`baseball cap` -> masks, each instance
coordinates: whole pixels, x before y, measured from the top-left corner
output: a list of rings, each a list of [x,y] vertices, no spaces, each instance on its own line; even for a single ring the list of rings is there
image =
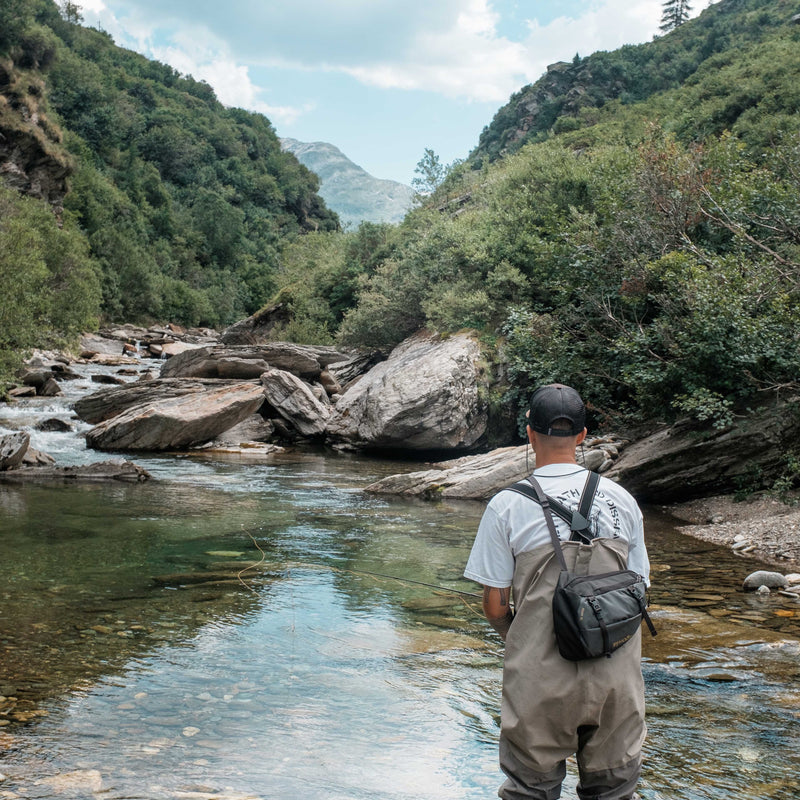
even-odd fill
[[[550,436],[576,436],[582,432],[585,426],[585,406],[579,394],[573,388],[557,383],[541,387],[535,391],[531,399],[528,420],[528,424],[535,432]],[[564,421],[557,427],[553,427],[555,423],[560,420]]]

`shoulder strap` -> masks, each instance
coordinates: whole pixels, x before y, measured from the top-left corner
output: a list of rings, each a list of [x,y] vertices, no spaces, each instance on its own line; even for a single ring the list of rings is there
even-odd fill
[[[596,493],[599,482],[599,474],[590,470],[586,480],[577,511],[573,513],[573,517],[571,525],[571,531],[578,537],[587,542],[596,537],[590,530],[589,516],[591,507]]]
[[[560,541],[556,532],[554,523],[550,507],[550,500],[534,477],[530,476],[528,479],[529,483],[533,490],[536,501],[541,505],[554,549],[563,571],[567,571],[567,565],[562,550]],[[522,492],[524,495],[528,492]]]
[[[578,509],[574,512],[553,498],[547,496],[550,511],[558,516],[570,526],[572,540],[587,542],[596,537],[590,532],[589,521],[589,515],[599,481],[599,474],[590,471],[583,489],[579,504]],[[522,494],[542,505],[532,485],[535,481],[535,477],[531,476],[525,481],[521,481],[512,485],[508,489]]]

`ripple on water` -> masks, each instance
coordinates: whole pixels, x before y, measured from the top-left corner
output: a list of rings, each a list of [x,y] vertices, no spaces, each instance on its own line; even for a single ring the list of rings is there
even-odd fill
[[[149,455],[142,460],[158,480],[138,486],[0,488],[4,558],[0,560],[0,706],[3,789],[24,798],[96,794],[112,800],[207,796],[260,798],[310,796],[321,800],[424,797],[436,800],[476,800],[494,795],[498,784],[497,739],[502,656],[500,642],[481,620],[480,600],[450,590],[477,591],[460,576],[483,505],[426,503],[364,496],[359,487],[398,466],[373,460],[305,452],[255,465]],[[745,563],[721,549],[696,546],[669,528],[648,521],[654,582],[652,593],[659,637],[644,640],[650,733],[642,789],[643,800],[787,799],[797,797],[800,769],[798,645],[795,628],[771,629],[771,624],[797,621],[776,613],[791,607],[789,597],[758,601],[739,592]],[[575,771],[572,763],[564,798],[575,798]],[[261,560],[244,582],[236,574]]]

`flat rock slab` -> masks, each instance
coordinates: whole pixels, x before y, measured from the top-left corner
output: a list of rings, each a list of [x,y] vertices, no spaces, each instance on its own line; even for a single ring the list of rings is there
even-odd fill
[[[122,386],[100,390],[80,399],[73,404],[73,410],[80,419],[91,424],[97,424],[120,414],[130,408],[148,403],[200,393],[228,386],[239,385],[239,381],[227,381],[196,379],[171,379],[158,378],[150,380],[142,380]]]
[[[262,386],[250,383],[242,383],[133,407],[122,413],[97,425],[86,434],[87,446],[102,450],[138,450],[155,451],[180,449],[208,442],[256,412],[265,401]]]
[[[257,378],[267,368],[281,369],[305,379],[316,379],[320,373],[329,363],[344,359],[347,355],[335,350],[283,342],[271,342],[252,346],[217,345],[202,347],[173,356],[162,368],[161,377],[224,378],[230,377]]]
[[[486,500],[502,489],[528,476],[535,468],[535,459],[529,447],[523,445],[496,449],[486,454],[464,457],[434,464],[427,470],[389,476],[367,487],[366,492],[414,496]],[[585,454],[586,467],[595,471],[603,462],[605,457],[600,449],[586,449]],[[575,453],[579,463],[583,463],[584,453],[580,452]]]
[[[142,482],[151,478],[150,474],[140,466],[128,461],[107,461],[88,465],[56,467],[51,465],[26,467],[0,472],[0,482],[26,483],[31,482],[94,482],[109,481]]]

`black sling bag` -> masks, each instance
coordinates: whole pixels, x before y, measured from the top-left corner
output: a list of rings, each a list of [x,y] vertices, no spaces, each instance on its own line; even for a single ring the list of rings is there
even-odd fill
[[[582,542],[589,542],[594,538],[589,527],[588,517],[599,479],[597,473],[589,472],[577,513],[572,512],[545,494],[533,475],[525,482],[519,482],[508,488],[523,494],[541,505],[556,555],[560,562],[561,570],[553,599],[553,617],[555,634],[560,654],[567,660],[578,661],[610,655],[634,637],[644,618],[652,635],[656,636],[656,630],[646,610],[646,587],[643,577],[631,570],[623,570],[594,575],[576,575],[568,570],[552,516],[552,509],[571,526],[572,537],[578,536]]]

